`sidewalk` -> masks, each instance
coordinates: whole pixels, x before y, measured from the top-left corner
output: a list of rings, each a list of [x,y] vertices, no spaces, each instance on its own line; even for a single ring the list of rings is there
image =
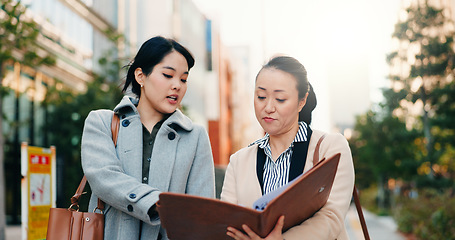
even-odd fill
[[[21,240],[21,225],[7,225],[6,228],[6,240]]]
[[[404,236],[397,231],[397,227],[392,217],[386,216],[377,216],[363,209],[363,212],[369,233],[370,239],[375,240],[407,240]],[[364,240],[364,238],[362,230],[356,209],[354,204],[352,204],[346,217],[346,221],[345,222],[350,240]]]

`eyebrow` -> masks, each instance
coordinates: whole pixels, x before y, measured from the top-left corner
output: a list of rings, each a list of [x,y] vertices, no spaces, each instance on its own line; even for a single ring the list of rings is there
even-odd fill
[[[177,70],[172,67],[168,66],[165,66],[162,68],[172,70],[172,71],[176,71]],[[190,72],[186,71],[182,74],[190,74],[188,73]]]
[[[285,92],[285,90],[277,89],[278,90],[274,90],[274,92]],[[266,89],[262,87],[257,87],[261,90],[264,90],[265,92]]]

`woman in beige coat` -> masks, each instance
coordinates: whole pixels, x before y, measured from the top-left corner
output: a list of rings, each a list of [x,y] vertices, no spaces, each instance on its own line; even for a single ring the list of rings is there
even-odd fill
[[[354,183],[354,171],[351,153],[346,139],[340,134],[328,134],[310,128],[311,114],[316,105],[316,98],[313,90],[307,79],[306,71],[303,65],[294,58],[285,56],[280,56],[272,59],[260,70],[256,78],[254,97],[254,108],[257,119],[265,132],[265,136],[232,155],[226,173],[221,196],[222,200],[233,203],[252,207],[255,200],[279,187],[284,185],[302,173],[308,171],[313,165],[312,157],[314,153],[317,142],[322,135],[326,135],[319,148],[319,159],[331,157],[337,153],[341,153],[340,161],[328,201],[314,216],[282,233],[283,222],[287,220],[283,216],[279,219],[274,229],[265,239],[284,239],[288,240],[299,239],[348,239],[344,221],[351,200]],[[242,230],[228,227],[227,234],[234,239],[262,239],[248,227],[244,225]]]

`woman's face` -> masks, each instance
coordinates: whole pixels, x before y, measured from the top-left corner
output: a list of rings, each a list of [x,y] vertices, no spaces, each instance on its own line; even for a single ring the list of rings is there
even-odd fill
[[[257,77],[254,96],[254,105],[256,117],[263,129],[272,136],[283,134],[295,129],[298,128],[298,114],[305,104],[306,98],[299,101],[297,86],[297,81],[294,76],[286,72],[273,68],[266,68],[261,70],[261,71]]]
[[[141,85],[141,96],[139,102],[140,107],[155,111],[161,114],[169,114],[174,112],[180,104],[187,90],[188,66],[187,62],[183,55],[176,51],[173,51],[164,57],[162,61],[156,65],[154,67],[151,73],[147,76],[141,71],[143,70],[139,68],[135,70],[136,81]]]

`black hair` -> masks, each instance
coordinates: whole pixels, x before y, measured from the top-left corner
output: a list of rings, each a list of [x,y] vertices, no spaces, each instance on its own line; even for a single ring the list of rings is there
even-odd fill
[[[188,66],[188,72],[194,65],[195,61],[191,53],[184,47],[173,39],[165,38],[161,36],[157,36],[150,39],[143,43],[136,55],[134,59],[129,65],[125,83],[122,91],[125,92],[128,88],[130,84],[132,85],[131,90],[140,99],[141,88],[139,84],[135,79],[135,75],[134,73],[137,68],[141,68],[143,73],[147,76],[153,71],[154,66],[161,62],[165,56],[175,50],[176,51],[183,55],[187,62]]]
[[[307,72],[303,65],[296,59],[288,56],[279,56],[273,58],[260,69],[258,76],[262,69],[273,68],[286,72],[292,75],[296,79],[297,83],[297,88],[299,96],[299,100],[302,100],[305,96],[308,92],[308,96],[305,105],[299,113],[299,121],[303,121],[309,125],[310,125],[312,119],[311,114],[317,104],[317,100],[313,88],[309,82],[307,76]]]

